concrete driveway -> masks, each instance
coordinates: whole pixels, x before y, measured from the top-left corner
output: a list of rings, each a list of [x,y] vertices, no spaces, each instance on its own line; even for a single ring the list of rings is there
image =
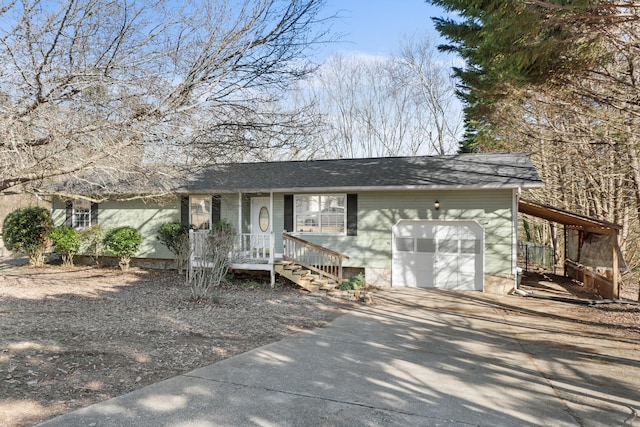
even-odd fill
[[[572,306],[562,303],[513,297],[498,297],[475,293],[457,293],[418,289],[394,289],[376,295],[381,305],[360,308],[340,317],[325,328],[297,334],[286,339],[99,404],[51,420],[42,426],[248,426],[419,426],[514,426],[537,425],[562,426],[640,426],[640,345],[637,333],[625,333],[570,319]]]

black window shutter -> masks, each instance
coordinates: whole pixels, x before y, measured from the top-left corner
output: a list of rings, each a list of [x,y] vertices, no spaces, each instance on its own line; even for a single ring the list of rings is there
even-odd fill
[[[211,223],[212,225],[217,223],[220,222],[221,218],[221,199],[219,195],[214,195],[213,197],[212,195],[211,206]]]
[[[284,228],[286,232],[294,232],[293,222],[294,224],[294,202],[293,204],[294,199],[293,195],[284,195]]]
[[[71,227],[73,226],[73,203],[70,199],[65,202],[66,215],[65,220],[65,225]]]
[[[189,196],[185,196],[181,198],[181,202],[180,221],[183,226],[189,227],[190,223],[189,214]]]
[[[94,203],[92,202],[90,206],[90,225],[94,225],[98,224],[98,203]]]
[[[347,194],[346,206],[347,210],[347,236],[357,236],[357,226],[358,204],[358,194]]]

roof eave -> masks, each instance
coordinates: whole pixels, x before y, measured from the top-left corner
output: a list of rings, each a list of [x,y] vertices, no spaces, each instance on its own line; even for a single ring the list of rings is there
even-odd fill
[[[419,190],[423,191],[463,190],[490,190],[494,189],[499,190],[527,189],[540,188],[544,187],[543,182],[535,182],[533,183],[503,184],[462,185],[424,185],[402,186],[358,186],[322,187],[298,187],[276,188],[249,188],[227,189],[217,189],[213,188],[205,189],[180,189],[175,192],[181,194],[214,193],[224,194],[245,193],[265,193],[276,192],[280,193],[321,192],[347,192],[370,191],[396,191],[400,190],[413,191]]]

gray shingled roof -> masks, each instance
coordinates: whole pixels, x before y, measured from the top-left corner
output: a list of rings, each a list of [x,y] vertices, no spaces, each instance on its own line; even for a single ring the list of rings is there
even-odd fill
[[[468,154],[441,156],[402,157],[301,161],[226,164],[213,166],[193,174],[186,184],[178,186],[177,191],[183,193],[216,192],[323,191],[344,191],[390,189],[443,189],[466,188],[535,188],[543,185],[534,167],[524,153],[503,154]]]

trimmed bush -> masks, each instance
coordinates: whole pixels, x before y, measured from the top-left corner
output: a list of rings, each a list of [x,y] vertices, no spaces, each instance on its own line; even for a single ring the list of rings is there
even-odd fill
[[[363,273],[358,273],[358,274],[350,279],[346,282],[342,283],[339,287],[340,290],[354,290],[366,286],[366,282],[365,277]]]
[[[119,265],[123,271],[128,270],[131,258],[140,248],[142,237],[140,232],[134,228],[129,226],[122,226],[108,230],[104,236],[103,243],[105,249],[120,258]]]
[[[174,258],[178,272],[182,273],[185,265],[189,258],[190,246],[189,240],[188,227],[183,225],[179,222],[170,222],[162,224],[159,228],[157,238],[174,254]]]
[[[63,261],[63,265],[67,267],[73,267],[73,256],[79,252],[81,245],[81,235],[79,231],[69,226],[60,226],[53,229],[47,236],[52,240],[52,247],[53,251],[61,255]]]
[[[5,219],[3,225],[3,240],[6,248],[15,253],[25,253],[29,258],[30,263],[35,266],[42,266],[44,263],[44,255],[48,242],[47,235],[53,228],[53,223],[50,213],[46,208],[40,207],[24,207],[16,210],[10,213]]]
[[[81,249],[83,253],[91,256],[97,265],[99,265],[99,257],[102,253],[103,243],[102,243],[105,233],[104,226],[97,224],[86,228],[81,231]]]

